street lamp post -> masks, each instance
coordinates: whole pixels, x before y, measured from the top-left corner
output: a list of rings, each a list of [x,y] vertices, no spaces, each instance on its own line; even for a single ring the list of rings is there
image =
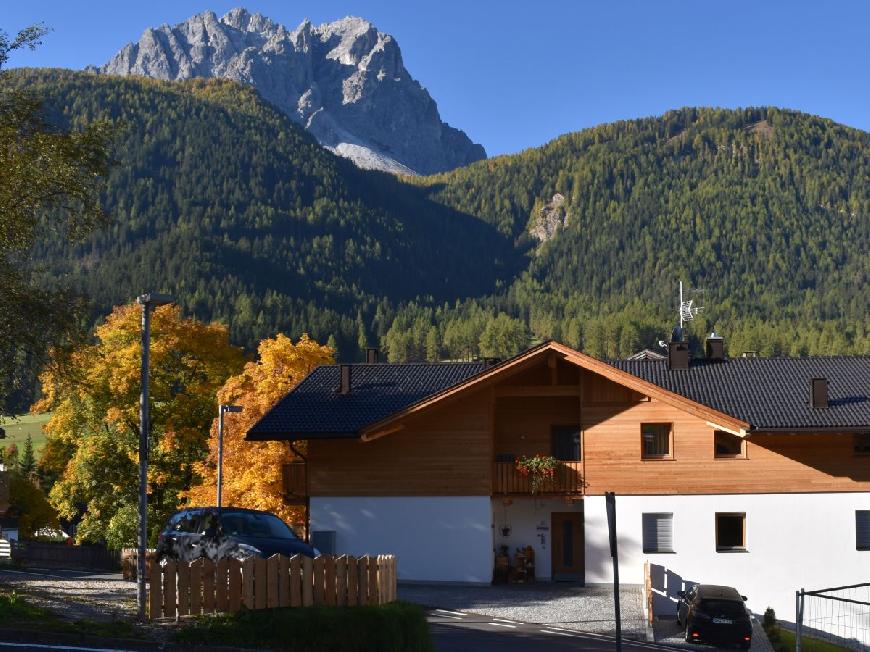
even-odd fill
[[[224,413],[239,413],[244,410],[241,406],[222,404],[219,407],[219,421],[218,444],[218,461],[217,484],[217,506],[219,510],[222,506],[222,474],[223,452]]]
[[[172,297],[164,294],[151,293],[138,296],[137,301],[142,309],[142,334],[140,409],[139,466],[139,522],[137,568],[137,599],[139,620],[145,622],[146,589],[145,585],[147,537],[147,472],[150,428],[149,417],[149,377],[150,355],[150,330],[151,314],[155,307],[175,302]]]

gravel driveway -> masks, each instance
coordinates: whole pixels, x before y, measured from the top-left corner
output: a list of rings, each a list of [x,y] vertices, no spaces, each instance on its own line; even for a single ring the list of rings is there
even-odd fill
[[[0,566],[0,584],[17,590],[26,595],[31,602],[72,620],[88,620],[104,622],[120,619],[128,619],[136,615],[136,583],[123,580],[120,573],[112,573],[29,568],[21,569]]]
[[[528,623],[553,625],[580,631],[611,634],[615,632],[613,601],[613,589],[611,585],[592,585],[584,587],[569,584],[543,582],[529,585],[464,586],[436,585],[398,585],[398,599],[431,607],[472,613]],[[642,585],[622,585],[620,601],[622,628],[625,636],[642,640],[647,639],[642,612]]]

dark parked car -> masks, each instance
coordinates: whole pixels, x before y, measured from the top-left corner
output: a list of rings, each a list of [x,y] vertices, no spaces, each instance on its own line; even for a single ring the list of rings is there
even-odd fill
[[[320,554],[316,549],[298,538],[282,520],[268,512],[237,508],[204,507],[180,510],[172,516],[158,537],[156,556],[158,560],[191,561],[201,558],[216,560],[224,558],[233,558],[241,560],[254,556],[268,557],[275,554],[291,556],[297,554],[314,557]]]
[[[687,591],[680,591],[677,615],[678,624],[685,627],[685,641],[690,642],[703,642],[719,645],[732,645],[747,649],[751,646],[752,630],[750,615],[745,605],[746,596],[741,596],[735,588],[715,585],[696,585]]]

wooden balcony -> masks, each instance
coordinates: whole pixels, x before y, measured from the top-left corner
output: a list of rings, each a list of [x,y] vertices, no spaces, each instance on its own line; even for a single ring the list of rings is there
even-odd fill
[[[283,493],[287,501],[291,503],[299,502],[303,502],[307,496],[307,489],[306,466],[305,462],[292,462],[294,463],[284,464],[282,468],[282,475]]]
[[[555,475],[551,478],[545,479],[537,495],[554,495],[583,494],[582,461],[561,461],[555,470]],[[514,462],[493,462],[493,495],[525,494],[531,495],[531,482],[529,477],[518,472]]]

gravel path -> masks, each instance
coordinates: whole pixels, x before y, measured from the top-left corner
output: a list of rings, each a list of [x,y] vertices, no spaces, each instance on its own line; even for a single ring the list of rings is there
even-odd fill
[[[528,623],[553,625],[580,631],[612,634],[615,630],[612,585],[592,585],[584,587],[569,584],[543,583],[526,585],[466,586],[432,585],[400,585],[398,589],[399,599],[431,607],[484,615]],[[627,637],[646,640],[646,633],[642,612],[642,587],[638,585],[622,585],[620,602],[623,633]]]
[[[32,603],[50,610],[62,617],[72,620],[88,620],[103,622],[136,617],[136,584],[122,579],[120,574],[96,573],[48,569],[15,569],[0,566],[0,584],[25,594]]]

